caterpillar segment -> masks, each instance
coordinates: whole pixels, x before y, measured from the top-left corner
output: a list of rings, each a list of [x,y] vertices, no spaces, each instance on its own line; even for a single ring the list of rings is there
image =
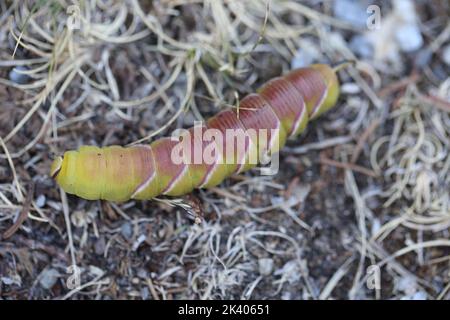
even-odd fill
[[[335,105],[339,95],[339,83],[334,69],[325,64],[317,64],[309,67],[294,70],[283,76],[270,80],[255,93],[248,95],[241,100],[238,108],[233,108],[222,111],[205,122],[183,131],[179,136],[158,139],[149,145],[141,145],[129,147],[111,146],[107,147],[83,146],[76,151],[66,151],[63,157],[55,158],[50,171],[51,175],[66,192],[90,200],[101,199],[120,202],[132,199],[151,199],[159,195],[180,196],[189,193],[196,188],[209,188],[217,185],[232,174],[243,172],[256,166],[264,156],[269,156],[283,147],[287,139],[295,137],[304,131],[309,121],[318,117]]]

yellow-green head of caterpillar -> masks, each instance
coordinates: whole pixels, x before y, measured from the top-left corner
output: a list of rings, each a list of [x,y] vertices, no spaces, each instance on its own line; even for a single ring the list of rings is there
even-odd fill
[[[50,173],[61,188],[66,192],[90,200],[101,199],[119,202],[129,200],[142,182],[145,181],[149,166],[146,167],[146,148],[142,146],[138,147],[125,148],[117,146],[113,146],[102,148],[91,146],[82,146],[78,150],[65,152],[63,157],[58,157],[52,162]]]

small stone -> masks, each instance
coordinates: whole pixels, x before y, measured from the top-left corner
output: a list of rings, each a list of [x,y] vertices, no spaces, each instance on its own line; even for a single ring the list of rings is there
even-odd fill
[[[314,61],[314,57],[307,51],[300,48],[296,53],[295,55],[291,61],[291,68],[294,69],[305,67],[311,65]]]
[[[341,92],[347,94],[353,94],[351,95],[357,94],[361,92],[361,89],[359,85],[355,83],[349,82],[350,83],[346,83],[342,84],[341,88]]]
[[[106,245],[105,237],[104,236],[100,236],[98,240],[95,242],[94,246],[94,250],[97,255],[103,255],[105,251]]]
[[[419,291],[417,292],[412,296],[412,300],[427,300],[427,293],[423,291]]]
[[[412,294],[406,295],[402,297],[401,296],[401,300],[427,300],[427,293],[422,291],[419,291]]]
[[[317,60],[322,54],[317,44],[309,39],[303,39],[298,43],[299,47],[291,61],[291,68],[294,69],[305,67],[310,65],[316,62]]]
[[[413,23],[417,20],[417,16],[415,6],[415,4],[413,0],[398,0],[393,2],[393,8],[396,13],[396,14],[400,16],[402,21],[409,23]]]
[[[74,226],[79,228],[84,227],[87,223],[87,216],[86,212],[81,210],[78,210],[73,212],[70,218],[71,218],[71,221]]]
[[[282,293],[281,300],[291,300],[292,298],[292,294],[290,292],[286,291]]]
[[[14,280],[12,278],[6,277],[1,277],[1,282],[2,280],[3,284],[8,285],[8,286],[14,284]]]
[[[142,289],[141,287],[140,295],[141,293],[141,298],[144,300],[148,300],[149,298],[149,291],[148,287],[143,287]]]
[[[93,265],[89,265],[89,273],[90,273],[95,276],[102,276],[104,273],[105,272],[101,269]]]
[[[27,71],[28,69],[27,67],[23,66],[16,66],[10,71],[9,75],[9,79],[13,82],[14,82],[18,84],[25,84],[29,81],[30,77],[27,75],[21,72],[22,71]]]
[[[368,13],[366,11],[367,5],[366,1],[341,0],[332,1],[334,5],[333,10],[335,17],[339,19],[349,23],[355,27],[360,28],[366,27],[366,22],[368,17]]]
[[[288,282],[288,283],[292,284],[299,281],[301,277],[301,274],[299,265],[298,261],[294,260],[291,260],[286,263],[282,268],[275,270],[274,275],[279,276],[283,276]]]
[[[135,277],[131,279],[131,283],[136,285],[140,283],[140,279]]]
[[[262,258],[258,260],[259,272],[262,276],[267,276],[271,274],[273,270],[274,261],[270,258]]]
[[[450,66],[450,45],[447,45],[443,50],[443,59],[445,63],[449,66]]]
[[[350,41],[349,46],[352,51],[353,52],[357,55],[362,58],[369,59],[373,57],[374,53],[374,49],[372,44],[365,36],[359,35],[355,35]]]
[[[135,251],[139,248],[141,244],[145,241],[147,237],[143,234],[141,234],[136,240],[133,244],[132,246],[132,250]]]
[[[374,218],[372,222],[371,232],[372,236],[376,235],[381,228],[381,223],[379,219],[375,218]]]
[[[133,229],[131,223],[127,222],[126,222],[121,225],[121,229],[120,231],[122,235],[125,239],[130,239],[132,237],[133,233]]]
[[[415,58],[415,65],[418,67],[422,68],[428,66],[433,56],[433,54],[431,50],[427,48],[423,49],[421,49],[417,54]]]
[[[375,197],[370,197],[366,199],[366,204],[369,209],[374,210],[375,210],[380,207],[380,202],[378,198],[374,196]]]
[[[47,289],[51,289],[53,287],[60,276],[59,272],[57,270],[53,269],[48,269],[44,270],[40,278],[39,282],[43,288]]]
[[[281,197],[277,196],[278,197],[272,197],[271,200],[272,205],[279,205],[286,201],[284,198],[285,197]]]
[[[148,274],[146,270],[142,269],[139,269],[137,273],[137,276],[141,278],[142,279],[146,279],[148,278]]]
[[[396,289],[405,293],[407,296],[411,296],[417,292],[417,285],[416,281],[413,277],[407,276],[403,276],[405,277],[400,278],[395,284]]]
[[[417,50],[421,48],[423,44],[423,38],[420,31],[419,27],[415,24],[411,23],[401,25],[396,29],[395,36],[397,42],[402,51],[407,52],[412,52]]]
[[[436,64],[431,66],[434,75],[439,82],[444,82],[448,77],[449,73],[448,68],[443,67],[443,65],[441,64]]]
[[[5,277],[1,277],[0,279],[2,283],[8,286],[12,285],[16,285],[20,287],[22,283],[21,279],[19,275],[11,275],[13,276]]]
[[[41,208],[45,205],[46,201],[46,199],[45,195],[42,194],[38,196],[35,202],[37,207]]]

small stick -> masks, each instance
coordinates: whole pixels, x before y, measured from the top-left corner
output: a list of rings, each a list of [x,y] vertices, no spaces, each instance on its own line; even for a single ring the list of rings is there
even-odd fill
[[[420,93],[420,98],[425,102],[433,105],[439,109],[446,112],[450,112],[450,102],[447,101],[437,96],[429,94],[430,95],[424,95]]]
[[[9,238],[17,232],[17,231],[26,219],[27,219],[28,215],[31,205],[34,193],[34,189],[35,185],[32,181],[28,191],[28,192],[21,211],[17,219],[13,225],[3,233],[3,239],[5,239]]]
[[[409,76],[393,83],[392,83],[386,87],[382,88],[377,94],[381,97],[385,97],[395,92],[403,89],[409,85],[416,82],[420,79],[419,74],[415,73],[414,73]]]
[[[368,176],[375,178],[379,176],[373,171],[364,167],[355,164],[349,163],[345,163],[337,161],[323,157],[322,156],[319,160],[320,163],[331,166],[344,169],[349,169],[353,171],[361,173]]]
[[[353,153],[351,159],[351,164],[355,164],[358,159],[366,141],[369,137],[376,129],[381,123],[381,119],[377,119],[372,122],[370,126],[366,128],[366,129],[358,140],[357,144],[353,151]]]

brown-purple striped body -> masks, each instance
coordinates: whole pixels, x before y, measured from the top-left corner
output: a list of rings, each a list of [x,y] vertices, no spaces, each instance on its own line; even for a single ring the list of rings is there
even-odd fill
[[[126,148],[115,146],[101,148],[90,146],[81,148],[77,151],[66,152],[64,156],[56,159],[51,168],[51,174],[65,191],[87,199],[104,199],[114,201],[125,201],[129,199],[150,199],[159,195],[179,196],[190,192],[195,188],[207,188],[217,185],[230,175],[248,170],[259,162],[262,156],[274,153],[284,146],[287,138],[294,137],[303,132],[308,122],[328,110],[336,103],[339,93],[339,84],[334,70],[327,65],[317,64],[308,68],[298,69],[268,82],[259,89],[257,93],[251,94],[241,100],[238,108],[224,110],[208,120],[200,126],[186,130],[181,139],[163,138],[155,141],[149,145],[141,145]],[[188,154],[184,151],[179,154],[183,161],[174,161],[174,156],[183,142],[185,146],[190,146],[192,152]],[[208,161],[202,156],[206,153],[210,156]],[[235,135],[227,135],[234,131]],[[232,152],[226,152],[231,147]]]

